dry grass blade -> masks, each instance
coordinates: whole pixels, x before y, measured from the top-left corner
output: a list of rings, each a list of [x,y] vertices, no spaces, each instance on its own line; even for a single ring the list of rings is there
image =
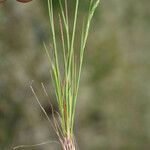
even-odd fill
[[[42,146],[48,144],[54,143],[61,144],[57,141],[46,141],[41,143],[30,145],[23,145],[17,146],[13,148],[15,150],[23,148],[29,148]]]

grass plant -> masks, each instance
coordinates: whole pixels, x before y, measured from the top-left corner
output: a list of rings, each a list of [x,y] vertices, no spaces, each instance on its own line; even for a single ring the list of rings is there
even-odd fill
[[[79,62],[77,62],[77,60],[75,56],[76,51],[75,46],[75,40],[77,25],[77,21],[79,13],[79,4],[80,0],[76,0],[75,7],[73,22],[73,26],[71,27],[70,28],[69,21],[67,4],[67,0],[64,1],[65,6],[63,6],[62,0],[59,0],[60,10],[59,20],[60,26],[62,46],[63,56],[63,61],[64,65],[63,74],[61,72],[60,65],[59,67],[58,49],[56,36],[55,31],[54,15],[53,6],[53,2],[52,0],[48,0],[48,6],[50,22],[51,30],[52,31],[53,43],[54,54],[51,58],[49,51],[45,44],[44,45],[49,61],[51,68],[51,74],[53,81],[56,97],[58,104],[60,119],[60,127],[55,126],[55,128],[57,128],[61,130],[58,134],[59,134],[59,139],[61,142],[62,146],[64,150],[75,150],[75,144],[74,135],[73,133],[75,116],[76,108],[77,97],[78,93],[81,74],[84,54],[86,44],[90,26],[91,21],[94,13],[96,9],[100,2],[100,0],[90,0],[89,3],[89,7],[87,15],[84,21],[82,26],[81,37],[81,41],[79,49]]]
[[[100,2],[100,0],[89,0],[89,6],[87,14],[83,21],[82,26],[80,38],[80,43],[78,43],[79,59],[76,59],[75,54],[76,56],[77,50],[75,44],[76,33],[78,26],[77,22],[79,15],[79,8],[80,0],[75,0],[75,6],[73,20],[73,24],[70,24],[68,8],[68,4],[67,0],[59,0],[60,11],[58,16],[59,20],[59,24],[61,36],[61,51],[59,45],[59,41],[56,35],[56,28],[55,23],[54,16],[53,0],[47,0],[49,16],[50,25],[52,37],[52,48],[49,49],[47,45],[44,42],[44,48],[48,57],[51,69],[50,70],[56,96],[59,112],[58,111],[59,121],[54,116],[54,111],[52,105],[51,105],[53,112],[53,120],[51,121],[48,116],[46,112],[43,108],[32,86],[31,85],[31,89],[36,98],[37,101],[49,121],[52,125],[58,137],[63,150],[76,150],[76,144],[74,136],[74,123],[76,110],[76,106],[79,87],[83,62],[85,48],[87,40],[91,22],[94,13]],[[60,50],[63,54],[63,70],[62,67],[62,62],[60,61],[59,54]],[[48,97],[48,95],[45,88],[43,84],[42,85],[43,89]],[[51,54],[50,50],[52,52],[52,56]]]

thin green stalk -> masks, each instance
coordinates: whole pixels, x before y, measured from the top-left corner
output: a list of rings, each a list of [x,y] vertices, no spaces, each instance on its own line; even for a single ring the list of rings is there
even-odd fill
[[[64,143],[67,137],[68,138],[73,138],[73,132],[75,116],[77,98],[79,87],[83,62],[85,48],[89,31],[90,26],[93,15],[97,7],[100,2],[100,0],[90,0],[88,12],[82,27],[81,38],[80,49],[79,66],[76,64],[78,64],[75,58],[75,41],[77,25],[77,21],[79,12],[79,4],[80,0],[76,0],[75,6],[75,10],[73,18],[73,25],[74,26],[70,27],[69,22],[68,11],[67,0],[64,0],[65,4],[65,6],[63,6],[62,0],[59,0],[60,10],[59,20],[61,36],[64,65],[64,74],[60,73],[57,44],[57,38],[56,40],[54,21],[53,5],[52,0],[48,0],[48,5],[50,21],[51,28],[53,40],[54,54],[54,63],[52,60],[45,45],[44,46],[50,62],[52,70],[52,77],[53,79],[56,96],[58,103],[59,111],[60,109],[61,124],[64,136]],[[72,29],[71,33],[71,37],[70,34],[70,30],[68,29]]]
[[[94,0],[91,0],[89,8],[89,11],[87,20],[86,25],[84,22],[82,28],[81,41],[80,54],[80,58],[79,71],[78,75],[77,84],[76,94],[74,100],[74,107],[73,114],[72,123],[73,121],[72,126],[73,129],[74,121],[74,120],[76,108],[77,95],[78,95],[79,86],[81,75],[82,68],[83,62],[84,53],[87,40],[87,39],[89,32],[90,24],[94,13],[96,9],[100,2],[100,0],[97,0],[95,3]]]
[[[55,24],[54,20],[55,16],[53,8],[53,0],[47,0],[49,18],[51,30],[52,38],[53,52],[53,56],[50,55],[47,47],[45,43],[43,43],[45,51],[49,61],[50,67],[50,73],[52,80],[57,101],[59,110],[59,113],[57,113],[59,119],[57,120],[54,115],[54,110],[52,109],[53,123],[49,118],[46,112],[40,102],[32,86],[30,86],[31,89],[40,107],[45,115],[47,119],[54,129],[57,135],[63,150],[75,150],[76,148],[74,137],[74,132],[73,134],[75,116],[77,99],[82,68],[85,48],[89,32],[91,21],[93,17],[94,13],[100,2],[100,0],[89,0],[89,7],[88,12],[82,27],[81,36],[81,43],[79,45],[79,63],[75,56],[75,45],[76,31],[78,27],[77,23],[79,12],[79,4],[80,0],[75,0],[75,7],[73,19],[73,25],[71,26],[70,24],[67,0],[64,0],[64,3],[62,2],[63,0],[59,0],[60,9],[59,16],[59,21],[61,37],[63,57],[63,74],[60,70],[60,65],[59,67],[60,61],[58,55],[59,50],[58,47],[58,40],[56,37],[56,33]],[[15,149],[22,148],[26,148],[30,146],[23,145],[19,147],[15,147]],[[47,143],[40,143],[42,144],[30,145],[32,147],[42,145]],[[42,85],[44,91],[48,97],[48,95],[45,89],[44,85]],[[50,104],[51,107],[53,106]]]

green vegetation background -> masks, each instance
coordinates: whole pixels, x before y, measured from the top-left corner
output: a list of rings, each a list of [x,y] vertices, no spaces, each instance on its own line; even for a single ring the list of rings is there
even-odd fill
[[[78,101],[76,120],[76,137],[79,148],[83,150],[146,150],[150,149],[150,8],[150,1],[146,0],[103,0],[101,5],[95,15],[90,33],[86,50],[83,70]],[[46,4],[46,0],[40,0],[25,4],[20,4],[15,1],[7,1],[4,5],[0,4],[0,150],[10,150],[14,145],[39,143],[39,142],[56,139],[55,132],[50,128],[51,133],[49,135],[49,127],[50,127],[35,100],[29,86],[32,79],[37,92],[44,107],[51,117],[51,111],[40,86],[40,82],[44,82],[52,98],[51,99],[56,109],[57,109],[50,79],[48,62],[43,50],[42,41],[49,42],[49,28]],[[59,145],[54,143],[41,147],[33,148],[37,150],[51,150],[59,149]],[[81,14],[86,14],[87,0],[81,0]],[[73,8],[73,1],[69,1],[70,12]],[[55,1],[55,10],[57,10],[57,1]],[[77,32],[80,33],[80,28]]]

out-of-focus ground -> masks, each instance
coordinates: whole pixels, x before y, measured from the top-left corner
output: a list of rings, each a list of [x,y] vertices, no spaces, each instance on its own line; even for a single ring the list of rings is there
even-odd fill
[[[150,0],[103,0],[101,5],[96,12],[92,24],[86,50],[83,70],[77,107],[76,126],[75,130],[77,142],[79,149],[84,150],[150,150],[150,8]],[[43,49],[42,41],[46,41],[48,43],[51,38],[49,35],[49,29],[46,0],[35,0],[27,4],[22,4],[18,3],[14,0],[8,0],[4,5],[0,4],[0,150],[10,150],[14,145],[39,143],[43,141],[51,140],[55,140],[56,136],[40,109],[29,87],[33,79],[33,84],[44,107],[51,117],[51,111],[47,100],[43,93],[40,83],[44,82],[51,96],[51,100],[55,106],[55,97],[52,89],[47,58]],[[54,143],[33,149],[38,150],[51,150],[60,149],[59,145]],[[82,0],[80,9],[82,15],[86,14],[87,0]],[[69,1],[70,12],[74,7],[73,2]],[[57,10],[57,0],[54,8]],[[79,23],[83,18],[81,14]],[[77,32],[80,33],[80,28]]]

